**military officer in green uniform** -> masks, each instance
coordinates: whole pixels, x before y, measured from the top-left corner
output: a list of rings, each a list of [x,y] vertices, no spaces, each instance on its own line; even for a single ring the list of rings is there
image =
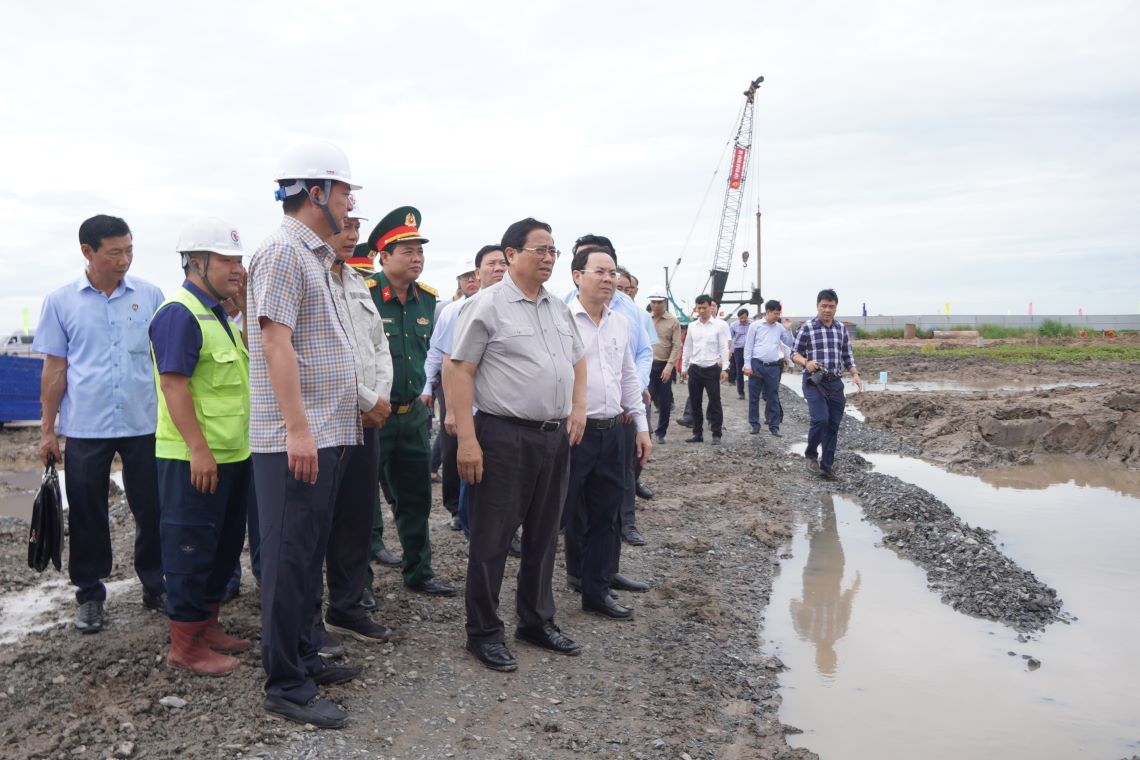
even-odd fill
[[[368,239],[369,249],[376,252],[379,269],[367,282],[381,317],[391,351],[394,375],[391,393],[392,414],[380,432],[381,467],[395,500],[393,508],[396,526],[403,549],[403,573],[405,585],[410,589],[433,595],[455,595],[453,587],[436,579],[432,569],[428,519],[431,505],[430,452],[428,425],[430,411],[420,395],[425,383],[425,361],[433,328],[437,291],[416,281],[424,264],[423,244],[428,242],[419,232],[420,212],[412,207],[401,207],[392,211],[377,224]],[[382,520],[380,502],[377,498],[372,545],[373,554],[382,548]]]

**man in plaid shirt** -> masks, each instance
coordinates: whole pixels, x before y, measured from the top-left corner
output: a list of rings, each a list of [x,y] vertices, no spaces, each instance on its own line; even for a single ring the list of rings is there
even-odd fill
[[[844,414],[845,402],[844,388],[841,376],[844,368],[849,369],[857,388],[862,392],[862,384],[855,362],[846,326],[835,321],[838,298],[834,289],[823,289],[817,296],[817,317],[802,324],[795,343],[793,362],[804,367],[803,392],[809,407],[810,422],[805,456],[810,469],[817,470],[822,478],[835,481],[836,477],[832,472],[839,428]],[[822,458],[818,453],[822,445]]]

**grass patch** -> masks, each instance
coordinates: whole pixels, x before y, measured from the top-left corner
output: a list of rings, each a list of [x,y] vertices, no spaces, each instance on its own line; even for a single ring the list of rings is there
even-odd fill
[[[882,328],[871,331],[865,330],[861,328],[856,328],[855,335],[857,339],[902,339],[904,332],[902,328]]]
[[[1038,361],[1050,361],[1075,363],[1092,360],[1140,362],[1140,345],[1105,343],[1101,344],[1061,346],[1053,345],[1010,344],[980,348],[974,347],[937,348],[933,343],[920,346],[908,347],[883,347],[853,346],[855,356],[869,358],[921,353],[919,354],[953,357],[986,357],[1006,363],[1030,363]]]
[[[978,328],[979,332],[983,338],[990,339],[1018,338],[1023,336],[1028,332],[1025,328],[1011,327],[996,324],[988,323],[982,325]]]

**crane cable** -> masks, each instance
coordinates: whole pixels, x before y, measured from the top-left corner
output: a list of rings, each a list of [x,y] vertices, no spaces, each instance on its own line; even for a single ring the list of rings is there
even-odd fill
[[[711,176],[687,236],[677,259],[676,268],[678,270],[686,252],[716,179],[725,163],[725,159],[730,146],[734,145],[736,132],[738,128],[746,106],[742,104],[734,121],[714,170]]]

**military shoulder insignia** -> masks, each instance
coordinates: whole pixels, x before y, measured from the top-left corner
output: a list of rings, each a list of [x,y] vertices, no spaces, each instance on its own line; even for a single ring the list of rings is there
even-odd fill
[[[418,325],[423,325],[425,326],[429,324],[429,320],[425,317],[420,316],[417,320],[416,319]]]
[[[417,282],[416,284],[419,289],[435,297],[438,297],[438,291],[432,287],[423,283]]]
[[[377,287],[377,283],[375,280],[371,279],[366,279],[367,287],[370,289]]]

